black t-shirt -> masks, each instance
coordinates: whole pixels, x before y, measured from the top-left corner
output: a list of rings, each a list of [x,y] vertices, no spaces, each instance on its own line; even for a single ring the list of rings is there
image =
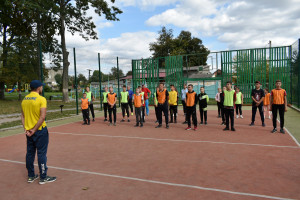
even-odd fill
[[[253,89],[251,95],[256,101],[260,101],[264,96],[265,98],[265,94],[263,89],[256,90],[258,89]],[[253,101],[252,105],[256,105],[257,104]],[[264,104],[263,103],[263,101],[262,101],[260,105]]]

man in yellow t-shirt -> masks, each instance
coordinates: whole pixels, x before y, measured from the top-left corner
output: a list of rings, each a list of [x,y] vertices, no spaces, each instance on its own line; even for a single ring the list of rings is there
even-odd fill
[[[174,85],[170,85],[171,92],[170,90],[169,95],[169,105],[170,109],[169,107],[170,113],[170,122],[168,123],[173,123],[173,115],[174,117],[174,123],[177,123],[177,107],[178,97],[178,93],[175,89],[175,86]]]
[[[26,96],[25,97],[22,102],[22,113],[21,117],[27,140],[26,167],[28,171],[28,182],[31,183],[35,181],[38,177],[34,171],[34,162],[36,151],[38,156],[38,163],[40,174],[40,179],[39,184],[43,184],[53,182],[56,180],[56,177],[47,176],[47,169],[48,169],[46,164],[47,160],[47,151],[49,140],[49,136],[46,124],[45,122],[46,114],[47,101],[44,97],[40,96],[43,90],[43,84],[38,80],[34,80],[30,83],[31,93]]]

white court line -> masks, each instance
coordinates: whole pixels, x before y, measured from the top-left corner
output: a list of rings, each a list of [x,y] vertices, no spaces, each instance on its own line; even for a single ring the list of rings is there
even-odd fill
[[[300,145],[298,141],[296,139],[285,126],[284,128],[286,131],[294,141],[300,148]],[[277,120],[279,123],[280,125],[280,121],[278,118]]]
[[[84,136],[101,137],[116,138],[133,139],[146,140],[161,141],[178,142],[197,143],[206,143],[219,144],[234,145],[238,145],[257,146],[270,147],[283,148],[287,148],[300,149],[300,147],[296,146],[286,146],[270,145],[260,144],[242,143],[237,143],[225,142],[209,141],[191,140],[187,140],[169,139],[151,138],[140,137],[132,136],[115,136],[111,135],[93,134],[82,134],[72,133],[54,132],[50,132],[51,135],[51,133],[58,134],[67,135]]]
[[[189,188],[201,190],[217,192],[233,194],[235,195],[248,196],[263,198],[281,200],[292,200],[294,199],[290,199],[281,197],[272,196],[257,194],[248,193],[231,191],[229,190],[225,190],[221,189],[204,187],[191,185],[173,183],[160,181],[151,180],[138,178],[122,176],[117,175],[94,172],[93,172],[82,170],[71,169],[59,167],[52,166],[48,166],[48,168],[53,169],[79,173],[97,175],[107,177],[117,178],[122,179],[136,181],[142,182],[159,184],[164,185],[179,187]],[[25,165],[25,162],[16,161],[4,159],[0,159],[0,161],[5,162]],[[35,166],[39,166],[36,163]]]

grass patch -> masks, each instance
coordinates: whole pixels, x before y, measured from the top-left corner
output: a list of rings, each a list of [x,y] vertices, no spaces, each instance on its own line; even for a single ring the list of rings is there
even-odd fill
[[[0,100],[0,115],[7,114],[21,113],[21,101],[15,100]],[[67,108],[76,108],[76,102],[74,101],[68,103],[64,103],[61,101],[47,101],[47,110],[53,110],[60,109],[60,107],[59,106],[63,104],[64,105],[64,109]]]
[[[46,120],[46,124],[47,122],[47,120],[52,120],[61,118],[68,117],[72,116],[76,114],[76,110],[72,110],[68,111],[63,111],[63,113],[59,112],[55,112],[47,113]],[[18,121],[7,122],[0,124],[0,130],[4,128],[8,128],[16,126],[22,125],[21,120],[16,120]]]

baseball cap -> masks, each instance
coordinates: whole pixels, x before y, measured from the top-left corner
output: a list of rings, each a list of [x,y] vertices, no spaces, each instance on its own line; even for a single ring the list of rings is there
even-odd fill
[[[35,89],[41,86],[42,86],[46,85],[42,83],[42,82],[38,80],[34,80],[30,82],[30,88],[34,88]]]
[[[261,84],[260,81],[256,81],[255,83],[257,83]]]

